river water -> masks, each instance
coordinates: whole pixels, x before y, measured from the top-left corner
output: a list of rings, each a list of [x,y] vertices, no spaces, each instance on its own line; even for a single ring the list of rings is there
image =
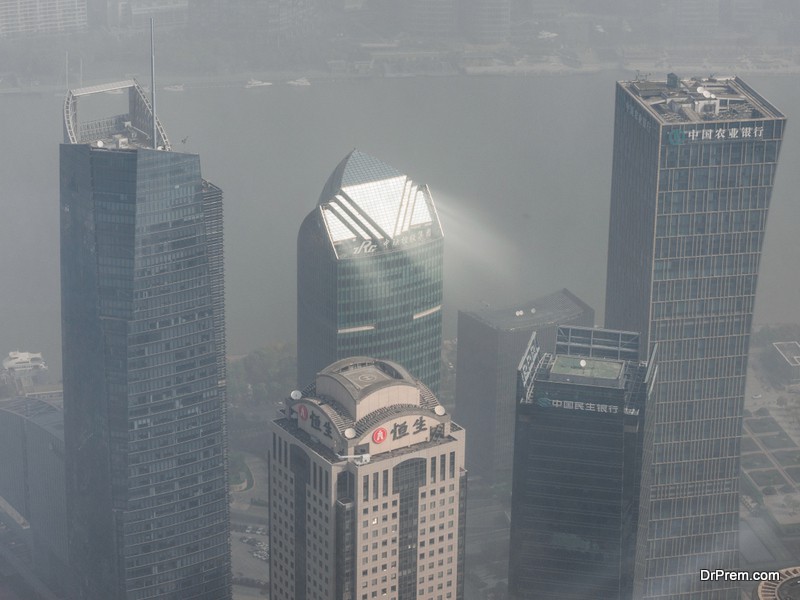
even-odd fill
[[[201,154],[204,175],[226,191],[226,271],[229,353],[240,354],[275,340],[295,340],[296,233],[303,218],[315,205],[324,182],[340,160],[353,148],[373,154],[430,187],[445,229],[445,334],[454,337],[457,311],[487,304],[500,307],[567,287],[594,307],[602,325],[611,169],[614,82],[630,73],[605,73],[527,77],[463,77],[333,80],[312,80],[312,86],[276,85],[247,89],[243,85],[186,87],[184,92],[160,92],[159,116],[176,150]],[[0,355],[15,349],[43,352],[57,373],[60,368],[58,233],[58,148],[62,135],[60,95],[0,95],[0,182]],[[800,279],[796,267],[800,252],[800,168],[800,136],[796,135],[792,114],[800,111],[800,76],[761,75],[745,78],[788,116],[789,126],[778,169],[757,300],[756,322],[800,322]],[[124,102],[124,96],[107,97],[102,102]]]

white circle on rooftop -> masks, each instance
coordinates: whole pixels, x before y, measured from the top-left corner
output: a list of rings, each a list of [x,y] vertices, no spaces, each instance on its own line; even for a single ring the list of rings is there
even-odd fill
[[[697,92],[700,93],[704,93],[706,91],[703,86],[698,86],[697,88]]]
[[[374,374],[364,373],[365,374],[360,374],[357,378],[358,381],[367,383],[375,381],[377,378]]]
[[[580,363],[581,368],[585,368],[587,366],[587,362],[585,359],[581,359],[579,365]]]
[[[703,96],[706,98],[710,98],[712,94],[706,90],[703,91]]]
[[[348,439],[352,439],[356,437],[356,432],[354,428],[346,428],[344,432],[344,437]]]
[[[437,405],[434,409],[434,413],[439,416],[443,416],[446,412],[445,408],[441,405]]]
[[[293,390],[290,394],[291,399],[296,400],[300,400],[302,397],[302,392],[298,390]]]
[[[536,312],[536,308],[531,308],[530,311],[531,314],[535,314]]]
[[[101,148],[105,145],[104,144],[102,140],[98,140],[96,145]]]

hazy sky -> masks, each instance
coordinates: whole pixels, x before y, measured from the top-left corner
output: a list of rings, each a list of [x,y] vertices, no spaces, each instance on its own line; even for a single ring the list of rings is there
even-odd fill
[[[286,86],[277,79],[271,87],[244,89],[244,83],[218,88],[188,88],[182,93],[160,92],[159,113],[176,150],[200,153],[204,175],[225,190],[228,345],[230,353],[243,353],[274,340],[295,339],[295,236],[303,217],[316,205],[322,186],[337,163],[354,147],[372,154],[431,187],[446,234],[445,332],[453,337],[457,308],[476,308],[481,301],[500,306],[567,287],[592,305],[602,325],[611,167],[614,81],[632,73],[604,72],[599,74],[527,77],[451,77],[329,81],[315,79],[310,87]],[[61,140],[61,94],[0,95],[0,111],[15,118],[0,120],[0,139],[4,140],[0,171],[4,185],[0,226],[0,252],[4,259],[0,289],[0,353],[15,349],[41,351],[52,364],[59,365],[58,146]],[[756,322],[798,321],[800,287],[794,263],[800,249],[800,208],[791,190],[800,188],[800,172],[792,167],[800,156],[791,110],[800,104],[799,76],[753,76],[746,79],[788,115],[789,125],[781,156],[770,215],[756,310]],[[119,112],[125,111],[124,96],[102,100],[123,102]]]

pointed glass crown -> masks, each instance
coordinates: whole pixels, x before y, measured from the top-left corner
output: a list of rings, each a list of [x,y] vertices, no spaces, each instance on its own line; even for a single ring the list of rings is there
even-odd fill
[[[337,166],[324,187],[319,204],[328,234],[333,243],[351,239],[382,241],[391,241],[419,226],[431,226],[439,237],[441,233],[440,223],[427,186],[417,184],[396,169],[367,154],[354,150]]]

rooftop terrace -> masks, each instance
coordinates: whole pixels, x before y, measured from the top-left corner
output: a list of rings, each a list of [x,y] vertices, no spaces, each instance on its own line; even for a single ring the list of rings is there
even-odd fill
[[[569,381],[571,379],[577,381],[582,378],[598,379],[612,381],[618,381],[623,373],[623,362],[561,355],[557,355],[550,370],[551,380]]]
[[[519,303],[510,307],[501,309],[493,308],[484,308],[468,313],[494,328],[503,331],[510,331],[521,328],[526,329],[562,323],[592,310],[589,306],[568,290],[564,289],[531,301]]]
[[[782,114],[765,99],[737,77],[719,77],[679,79],[677,75],[670,73],[665,81],[654,81],[640,80],[620,82],[620,85],[628,91],[638,103],[646,108],[664,124],[751,120],[783,118]]]
[[[152,106],[143,89],[135,80],[122,81],[70,90],[67,94],[64,105],[64,141],[68,144],[89,144],[101,148],[155,148],[166,150],[172,150],[163,127],[158,119],[154,119]],[[127,91],[128,97],[128,113],[115,115],[92,121],[80,122],[78,116],[78,102],[79,98],[102,94],[123,94]],[[153,143],[154,129],[157,143]]]

